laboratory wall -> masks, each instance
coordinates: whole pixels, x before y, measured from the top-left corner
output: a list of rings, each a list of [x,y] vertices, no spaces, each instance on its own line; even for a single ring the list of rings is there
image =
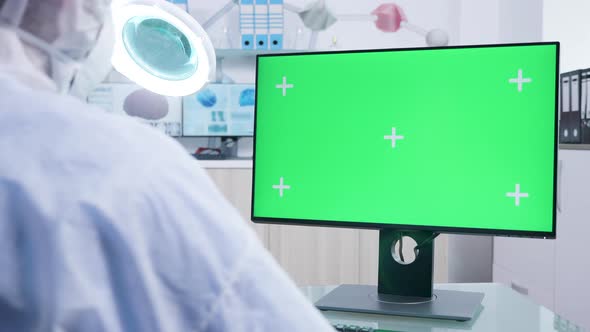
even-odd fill
[[[321,50],[335,50],[377,48],[418,47],[426,45],[424,37],[408,29],[401,29],[393,33],[379,31],[372,22],[367,20],[351,20],[343,18],[324,31],[319,33],[314,49]],[[442,29],[449,34],[451,44],[458,43],[460,36],[460,24],[461,0],[421,0],[417,1],[401,0],[394,2],[402,8],[410,23],[425,30]],[[235,7],[228,14],[213,25],[208,30],[215,47],[219,49],[234,48],[239,48],[240,44],[239,23],[239,10]],[[309,50],[311,33],[303,24],[296,14],[286,11],[285,16],[284,48],[292,50]],[[369,16],[372,11],[387,1],[369,0],[365,1],[339,0],[327,0],[326,4],[336,16]],[[223,59],[224,70],[234,81],[243,83],[254,81],[254,59],[242,58],[236,59]],[[228,2],[224,0],[202,1],[189,1],[190,13],[201,22],[205,21]],[[313,1],[305,0],[294,0],[285,2],[296,8],[307,8]]]
[[[561,49],[560,60],[561,72],[563,72],[590,67],[590,20],[587,18],[590,13],[590,1],[584,0],[544,0],[543,17],[543,38],[548,41],[553,40],[561,41]]]

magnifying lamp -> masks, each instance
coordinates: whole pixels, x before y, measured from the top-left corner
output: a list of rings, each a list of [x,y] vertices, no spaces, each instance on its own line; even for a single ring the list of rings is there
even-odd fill
[[[112,60],[112,64],[116,70],[137,84],[155,93],[168,96],[186,96],[197,92],[210,81],[214,79],[216,62],[213,46],[205,31],[196,21],[193,17],[176,6],[163,0],[114,0],[112,4],[112,12],[115,31],[115,44]]]

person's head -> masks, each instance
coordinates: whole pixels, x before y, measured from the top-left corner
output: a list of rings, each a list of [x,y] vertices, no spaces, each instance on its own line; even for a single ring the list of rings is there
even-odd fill
[[[35,49],[33,57],[39,57],[31,61],[43,72],[53,80],[61,92],[68,92],[80,96],[84,95],[104,78],[110,69],[110,57],[113,44],[112,25],[110,15],[110,0],[0,0],[0,27],[7,28],[15,31],[25,47]]]

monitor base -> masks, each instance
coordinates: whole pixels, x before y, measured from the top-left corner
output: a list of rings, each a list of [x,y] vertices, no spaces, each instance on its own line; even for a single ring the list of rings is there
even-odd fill
[[[442,290],[434,289],[432,298],[394,296],[378,293],[377,286],[359,285],[341,285],[315,303],[316,307],[321,310],[326,310],[378,314],[442,319],[462,321],[466,321],[474,318],[482,307],[481,302],[484,297],[483,293]]]
[[[316,303],[316,307],[322,310],[330,310],[432,318],[447,319],[463,321],[472,319],[480,308],[484,293],[479,293],[439,290],[433,291],[434,240],[439,234],[425,231],[406,231],[391,229],[381,229],[379,233],[379,261],[378,286],[341,285]],[[404,238],[412,238],[416,244],[409,252],[415,254],[414,261],[403,254],[403,246]]]

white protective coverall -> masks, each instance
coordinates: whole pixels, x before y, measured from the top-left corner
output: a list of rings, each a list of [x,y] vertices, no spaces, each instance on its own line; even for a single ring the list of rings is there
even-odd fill
[[[330,331],[331,327],[299,291],[259,242],[248,225],[226,201],[196,161],[174,140],[133,120],[104,113],[75,98],[57,93],[59,84],[48,74],[54,69],[48,55],[20,39],[12,28],[0,26],[0,332],[50,331],[54,332],[97,331],[120,332],[183,331]],[[30,27],[40,27],[47,42],[70,40],[80,44],[60,46],[79,47],[81,42],[75,38],[60,39],[61,34],[74,33],[81,15],[72,15],[72,8],[95,14],[99,9],[91,7],[106,0],[29,0],[29,11],[20,28],[26,28],[26,17],[47,22],[30,21]],[[82,21],[100,20],[101,15],[91,15]],[[35,13],[37,4],[44,12]]]

